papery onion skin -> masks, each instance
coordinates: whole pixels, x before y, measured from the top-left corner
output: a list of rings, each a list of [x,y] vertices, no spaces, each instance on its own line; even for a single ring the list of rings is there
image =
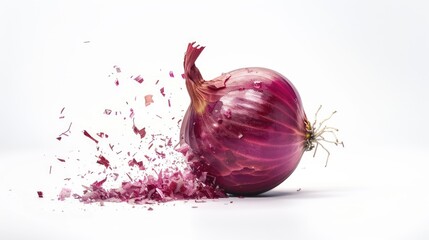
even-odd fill
[[[189,159],[191,167],[198,176],[207,172],[207,181],[213,181],[228,193],[239,195],[255,195],[272,189],[289,177],[296,168],[306,148],[306,143],[308,139],[308,123],[298,91],[287,78],[270,69],[253,67],[234,70],[210,81],[204,81],[194,62],[204,48],[190,43],[187,50],[184,63],[186,84],[191,98],[191,103],[184,118],[181,129],[182,144],[188,144],[193,154]]]

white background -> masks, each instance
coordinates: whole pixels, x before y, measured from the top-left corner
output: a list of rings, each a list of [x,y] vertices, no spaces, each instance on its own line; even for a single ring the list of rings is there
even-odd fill
[[[0,5],[0,204],[0,239],[111,239],[120,237],[182,239],[428,239],[429,212],[427,135],[429,75],[429,4],[425,1],[265,1],[2,1]],[[207,47],[197,63],[206,80],[239,67],[256,66],[272,68],[288,77],[300,92],[308,117],[313,121],[313,115],[320,103],[325,116],[335,109],[339,112],[330,123],[340,129],[339,135],[346,145],[343,149],[330,146],[331,155],[329,167],[323,168],[325,153],[320,152],[314,160],[308,152],[297,171],[279,187],[259,198],[232,198],[200,203],[194,208],[195,202],[178,202],[157,206],[150,212],[144,207],[124,204],[84,205],[74,200],[62,202],[54,201],[58,185],[47,177],[46,168],[53,160],[48,153],[57,151],[56,135],[62,129],[58,122],[59,111],[65,106],[67,111],[74,112],[74,121],[89,125],[98,124],[90,117],[91,113],[104,107],[103,102],[114,92],[112,79],[107,78],[114,64],[149,76],[172,70],[178,75],[181,70],[183,54],[188,42],[196,40]],[[35,191],[43,189],[47,197],[39,200]]]

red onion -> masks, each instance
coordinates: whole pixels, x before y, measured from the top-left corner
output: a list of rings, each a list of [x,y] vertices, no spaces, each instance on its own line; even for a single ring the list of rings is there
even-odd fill
[[[323,132],[334,130],[332,128],[316,132],[307,119],[300,97],[296,89],[288,79],[280,74],[270,69],[255,67],[238,69],[224,74],[210,81],[205,81],[195,63],[204,47],[190,43],[187,49],[184,60],[184,76],[186,80],[186,86],[191,99],[191,103],[183,120],[181,131],[181,138],[182,144],[187,144],[192,152],[188,159],[193,170],[198,175],[204,175],[207,183],[215,183],[229,193],[240,195],[253,195],[267,191],[277,186],[290,176],[297,166],[305,150],[311,150],[321,138]]]

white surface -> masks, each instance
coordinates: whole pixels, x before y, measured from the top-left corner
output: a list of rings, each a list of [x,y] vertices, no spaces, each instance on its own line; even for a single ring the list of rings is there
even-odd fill
[[[0,41],[0,111],[0,239],[112,239],[117,237],[211,239],[227,238],[266,239],[428,239],[429,195],[427,191],[428,147],[428,102],[429,29],[428,4],[424,1],[242,1],[204,4],[197,1],[159,2],[131,1],[7,1],[0,7],[0,27],[2,34]],[[65,150],[55,142],[55,137],[65,127],[58,123],[58,113],[64,105],[78,127],[97,125],[93,113],[104,107],[104,101],[115,101],[112,79],[106,78],[115,64],[130,72],[144,74],[148,79],[159,74],[159,70],[181,72],[183,53],[187,43],[195,40],[207,46],[197,63],[207,80],[223,72],[246,66],[260,66],[275,69],[289,78],[300,92],[307,114],[311,118],[318,105],[323,103],[325,111],[339,110],[331,124],[341,129],[340,135],[347,145],[344,149],[332,148],[329,168],[322,168],[323,153],[314,161],[308,153],[298,170],[282,185],[260,198],[224,199],[204,203],[178,202],[157,206],[150,212],[142,206],[133,207],[126,204],[107,204],[103,207],[81,204],[76,201],[59,202],[55,200],[61,186],[47,174],[47,167],[55,161],[51,154]],[[38,200],[35,191],[43,189],[47,197]]]

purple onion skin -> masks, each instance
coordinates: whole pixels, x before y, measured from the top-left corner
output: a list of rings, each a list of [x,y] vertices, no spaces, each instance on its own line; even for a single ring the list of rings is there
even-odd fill
[[[306,134],[306,125],[307,121],[298,92],[289,80],[280,74],[272,70],[264,68],[244,68],[232,71],[211,81],[204,81],[193,63],[199,54],[191,61],[185,62],[185,74],[188,88],[191,98],[191,104],[186,113],[181,130],[182,141],[189,145],[193,155],[189,160],[192,168],[197,175],[207,172],[208,180],[213,180],[228,193],[239,195],[256,195],[267,191],[277,186],[290,176],[297,166],[305,150]],[[195,67],[186,72],[186,66],[190,62]],[[194,47],[194,51],[203,49]],[[188,46],[187,56],[190,50]]]

